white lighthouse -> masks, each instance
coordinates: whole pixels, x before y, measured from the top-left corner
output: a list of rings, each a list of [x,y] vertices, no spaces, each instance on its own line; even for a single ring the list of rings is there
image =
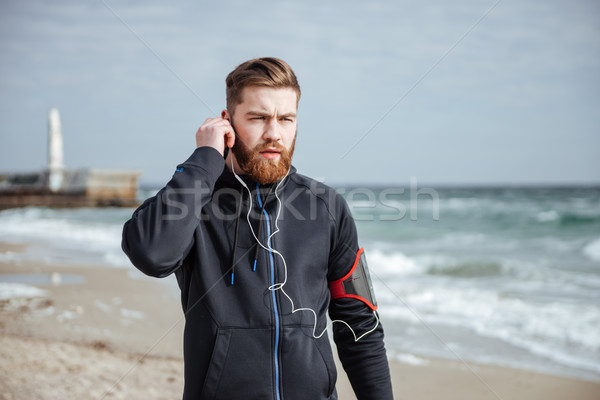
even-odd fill
[[[60,116],[57,108],[51,108],[48,113],[48,161],[49,183],[49,187],[52,192],[58,191],[62,186],[64,175],[63,145]]]

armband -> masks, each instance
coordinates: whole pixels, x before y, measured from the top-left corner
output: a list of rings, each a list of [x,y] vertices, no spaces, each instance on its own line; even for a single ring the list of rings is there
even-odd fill
[[[340,279],[335,281],[329,282],[329,288],[332,299],[345,298],[352,298],[357,299],[363,302],[374,311],[377,310],[377,304],[373,289],[368,267],[364,253],[364,247],[357,252],[353,267],[347,275]]]

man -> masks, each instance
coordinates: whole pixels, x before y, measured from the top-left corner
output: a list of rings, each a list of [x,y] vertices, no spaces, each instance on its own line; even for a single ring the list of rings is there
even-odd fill
[[[300,90],[295,74],[284,61],[273,58],[261,58],[242,63],[227,78],[227,107],[218,118],[208,118],[196,133],[197,148],[185,162],[177,167],[172,179],[156,196],[145,201],[124,226],[122,247],[134,265],[149,276],[163,277],[175,272],[182,294],[182,304],[186,319],[184,338],[185,384],[183,399],[245,399],[308,400],[337,399],[335,385],[337,374],[326,330],[326,312],[334,320],[333,333],[340,358],[359,400],[384,400],[392,398],[391,383],[383,340],[383,330],[378,318],[362,250],[358,246],[356,228],[345,201],[329,187],[296,173],[291,164],[296,136],[297,112]]]

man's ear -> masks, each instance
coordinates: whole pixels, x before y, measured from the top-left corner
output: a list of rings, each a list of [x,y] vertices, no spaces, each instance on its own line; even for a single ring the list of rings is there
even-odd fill
[[[231,121],[231,119],[229,113],[225,108],[223,111],[222,109],[221,117],[226,120]]]

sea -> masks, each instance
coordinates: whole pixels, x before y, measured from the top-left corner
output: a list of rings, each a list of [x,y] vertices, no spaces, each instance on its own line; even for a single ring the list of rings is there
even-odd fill
[[[361,244],[364,248],[386,335],[386,345],[391,359],[424,366],[432,357],[513,367],[600,382],[600,186],[566,187],[536,187],[514,186],[492,187],[419,187],[412,182],[405,186],[341,186],[336,188],[346,199],[355,219]],[[132,276],[139,276],[120,249],[122,224],[131,216],[133,209],[115,208],[57,209],[29,207],[0,211],[0,241],[28,244],[24,252],[0,253],[0,261],[23,261],[130,269]],[[140,199],[154,195],[156,188],[140,190]],[[170,276],[163,281],[177,291],[175,280]],[[0,288],[0,296],[11,291],[5,282]]]

